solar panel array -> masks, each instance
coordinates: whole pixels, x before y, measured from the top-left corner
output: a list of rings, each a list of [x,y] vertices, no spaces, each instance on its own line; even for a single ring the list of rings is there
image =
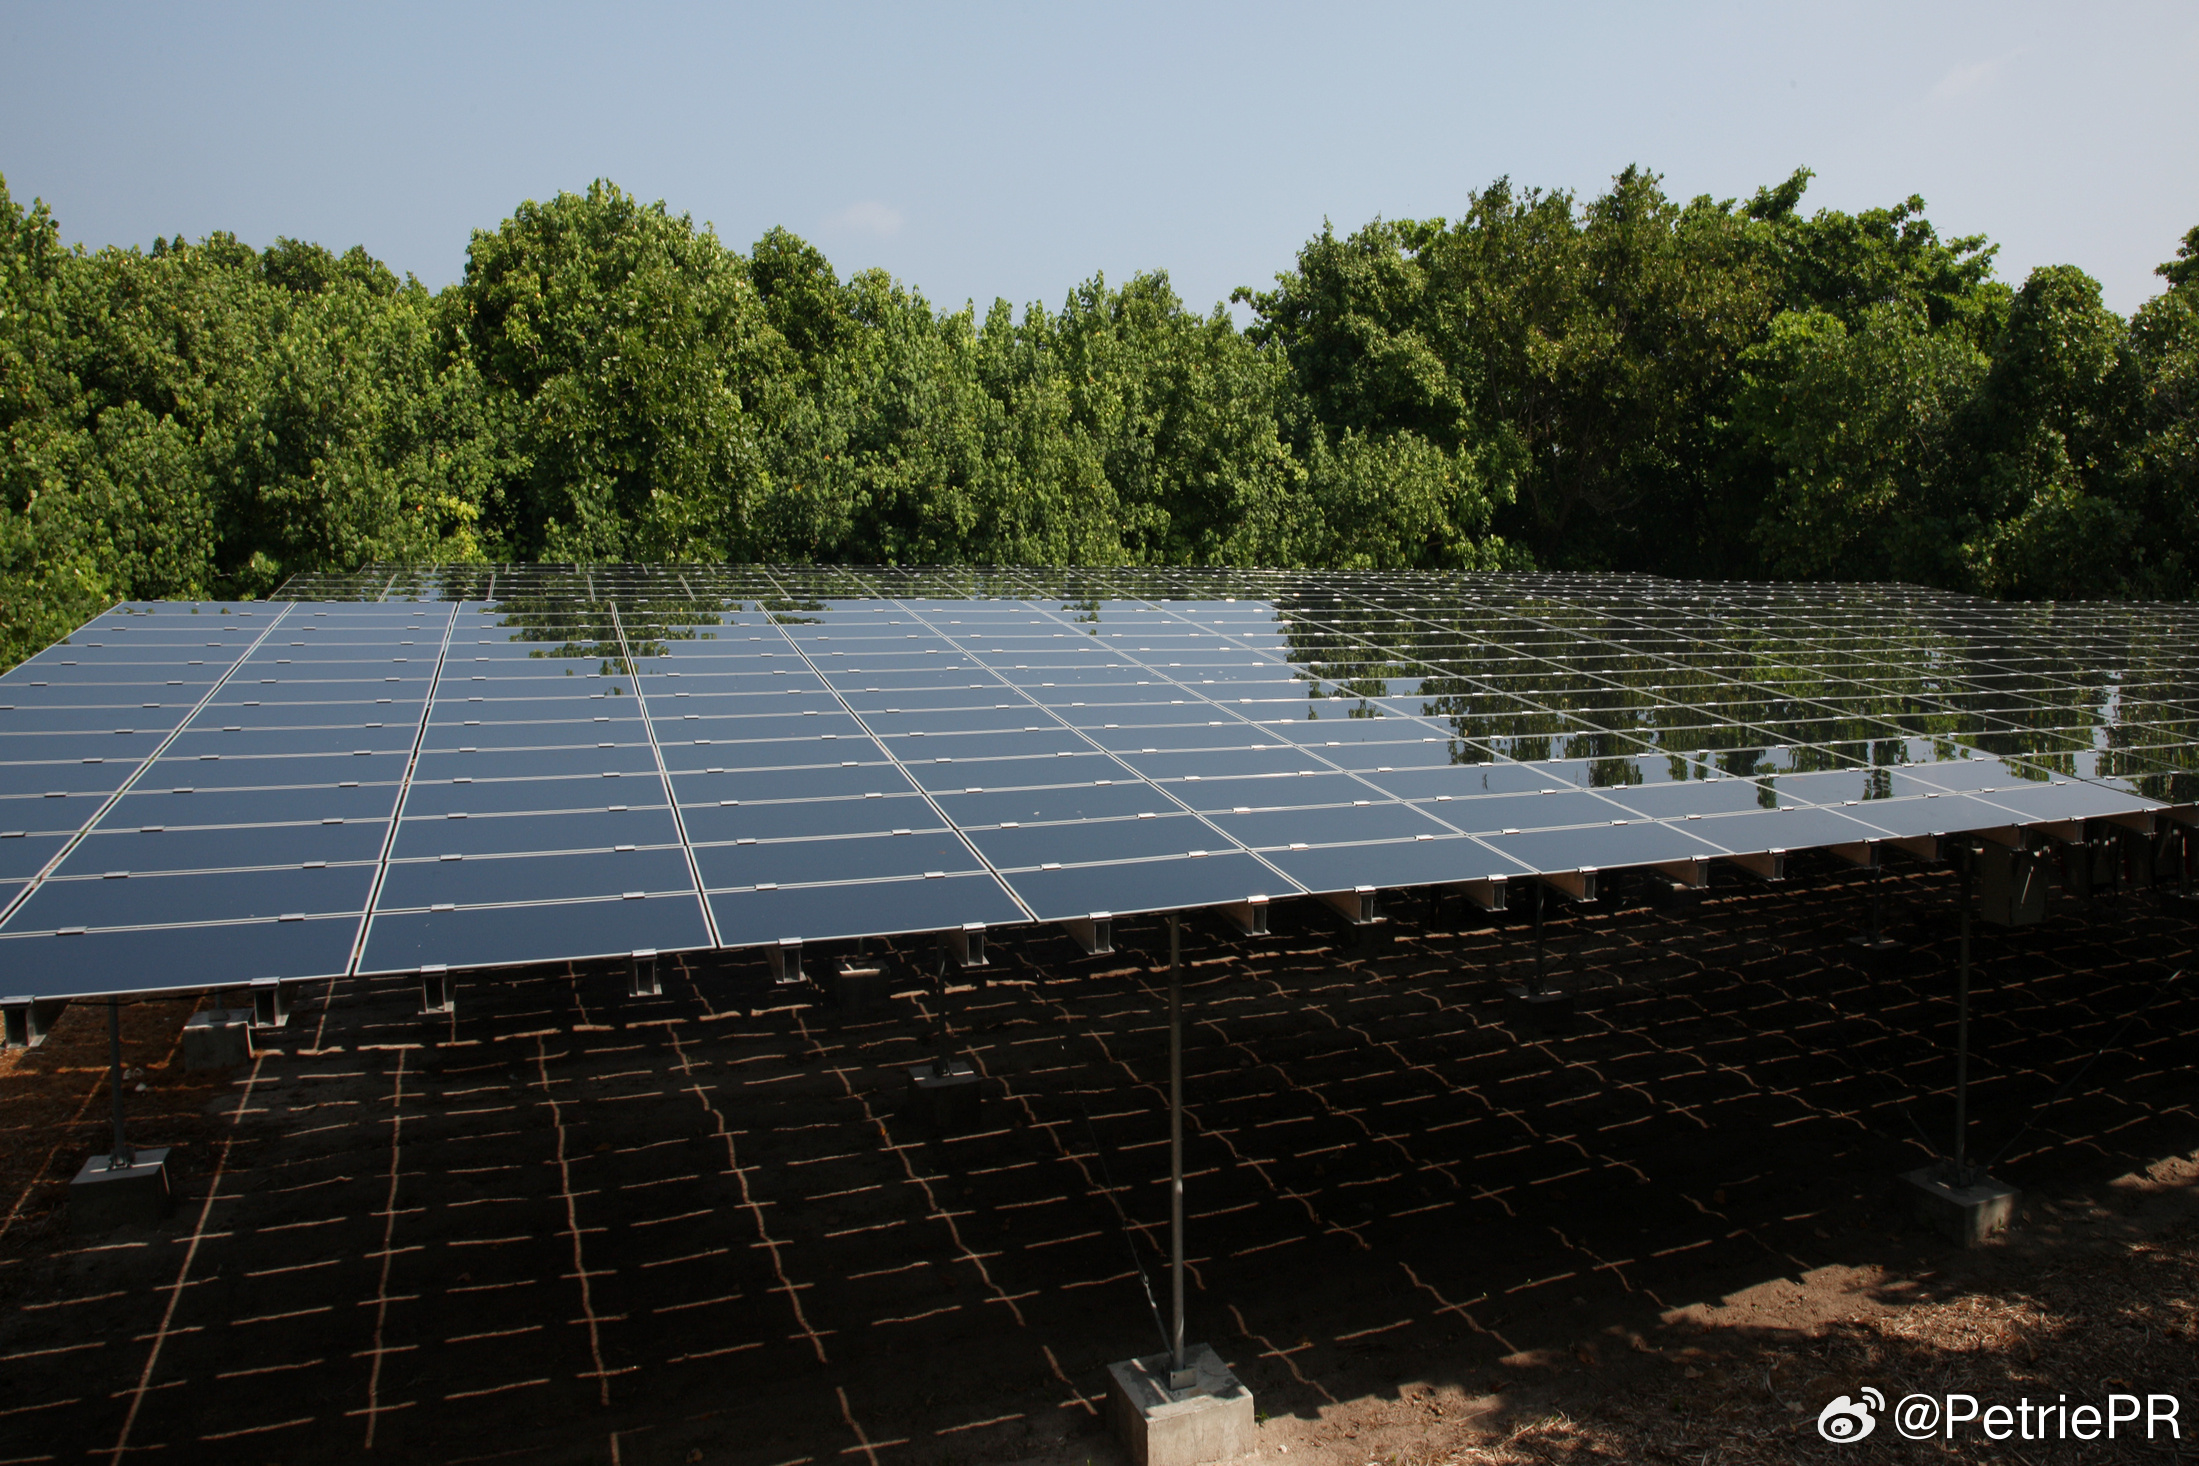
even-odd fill
[[[251,981],[919,933],[1347,892],[1706,864],[1981,831],[2081,838],[2087,821],[2190,820],[2199,785],[2199,613],[2187,606],[2011,606],[1904,587],[1707,584],[1618,577],[1478,577],[1211,571],[878,570],[831,567],[396,567],[293,580],[274,602],[122,604],[0,680],[0,988],[46,996],[199,989]]]

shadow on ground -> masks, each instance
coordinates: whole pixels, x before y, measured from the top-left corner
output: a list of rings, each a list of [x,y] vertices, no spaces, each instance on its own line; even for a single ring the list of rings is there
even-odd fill
[[[0,1069],[0,1458],[30,1461],[158,1450],[164,1460],[917,1462],[1119,1459],[1099,1416],[1106,1362],[1157,1346],[1147,1287],[1165,1300],[1165,928],[1118,925],[1113,956],[1085,957],[1058,933],[1010,936],[940,991],[928,951],[891,952],[897,996],[864,1014],[766,986],[759,967],[670,965],[662,998],[628,998],[622,969],[561,968],[464,980],[455,1016],[423,1020],[407,981],[345,981],[311,993],[249,1071],[186,1076],[173,1049],[184,1004],[129,1010],[135,1136],[179,1147],[181,1208],[162,1229],[78,1240],[63,1225],[63,1182],[103,1137],[105,1014],[72,1010],[47,1044]],[[1843,940],[1864,918],[1863,884],[1802,860],[1785,886],[1736,885],[1683,905],[1646,886],[1553,915],[1548,965],[1581,1010],[1574,1032],[1542,1038],[1507,1024],[1503,989],[1533,964],[1523,922],[1413,899],[1371,931],[1286,908],[1268,940],[1186,925],[1190,1331],[1220,1348],[1257,1392],[1269,1453],[1335,1461],[1453,1455],[1807,1454],[1831,1384],[1960,1375],[1963,1308],[2001,1361],[2084,1346],[2084,1300],[2057,1296],[2036,1247],[2099,1248],[2152,1330],[2122,1369],[2191,1380],[2189,1245],[2146,1274],[2149,1237],[2175,1238],[2199,1132],[2191,1075],[2199,1004],[2160,985],[2189,958],[2190,917],[2133,894],[1979,938],[1971,1143],[2032,1198],[2020,1243],[1961,1258],[1906,1223],[1893,1182],[1951,1133],[1951,883],[1923,867],[1886,882],[1895,956],[1863,967]],[[905,1066],[931,1053],[941,1015],[988,1087],[979,1125],[941,1136],[904,1113]],[[2073,1093],[2037,1109],[2106,1045]]]

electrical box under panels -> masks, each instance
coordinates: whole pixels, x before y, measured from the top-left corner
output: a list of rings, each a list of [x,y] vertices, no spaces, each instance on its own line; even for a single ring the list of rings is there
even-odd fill
[[[2048,874],[2045,861],[2031,851],[2012,849],[1995,844],[1985,844],[1978,854],[1979,894],[1978,916],[1986,922],[2011,927],[2035,924],[2044,918]]]

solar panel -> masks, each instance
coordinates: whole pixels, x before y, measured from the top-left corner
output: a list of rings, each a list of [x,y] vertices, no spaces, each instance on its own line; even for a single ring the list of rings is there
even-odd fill
[[[119,607],[0,679],[10,771],[51,763],[58,723],[74,721],[73,742],[91,751],[121,742],[97,737],[103,715],[137,705],[125,756],[106,755],[101,778],[77,818],[49,828],[33,880],[12,896],[1,931],[49,934],[1,946],[11,982],[45,995],[205,986],[259,974],[230,970],[236,960],[281,975],[342,971],[378,867],[372,786],[400,773],[410,747],[377,742],[366,718],[356,709],[322,711],[300,696],[319,648],[295,605],[196,604]],[[371,632],[417,620],[418,610],[379,606],[346,608],[342,622]],[[49,688],[32,730],[22,726],[19,686]],[[354,682],[358,669],[341,664],[314,680]],[[272,702],[286,709],[279,723],[258,712]],[[67,677],[67,698],[49,695]]]
[[[1648,867],[1691,882],[1718,861],[1773,875],[1784,853],[1826,847],[1866,861],[1888,841],[1927,855],[1944,836],[2076,841],[2101,820],[2142,830],[2192,820],[2199,793],[2199,613],[2186,606],[2011,606],[1901,586],[1780,586],[1608,577],[646,566],[391,567],[295,580],[271,603],[125,604],[0,678],[0,957],[11,989],[46,996],[175,990],[242,982],[947,931],[1397,888],[1545,880],[1584,893],[1596,873]]]

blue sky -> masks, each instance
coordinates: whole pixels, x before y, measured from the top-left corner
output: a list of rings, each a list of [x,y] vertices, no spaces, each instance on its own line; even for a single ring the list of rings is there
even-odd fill
[[[1742,196],[1804,164],[1818,171],[1808,203],[1854,210],[1922,193],[1941,232],[1991,235],[2004,279],[2049,262],[2082,265],[2126,313],[2162,285],[2151,273],[2199,217],[2199,5],[2154,5],[1058,5],[50,4],[0,0],[0,171],[16,200],[46,199],[68,239],[94,247],[226,228],[259,245],[281,234],[367,250],[437,287],[460,277],[470,230],[493,226],[518,203],[603,178],[714,224],[736,246],[781,223],[819,244],[843,271],[881,265],[942,303],[1059,300],[1080,279],[1164,267],[1195,306],[1269,279],[1323,221],[1452,214],[1494,177],[1593,194],[1630,161],[1661,172],[1675,195]]]

